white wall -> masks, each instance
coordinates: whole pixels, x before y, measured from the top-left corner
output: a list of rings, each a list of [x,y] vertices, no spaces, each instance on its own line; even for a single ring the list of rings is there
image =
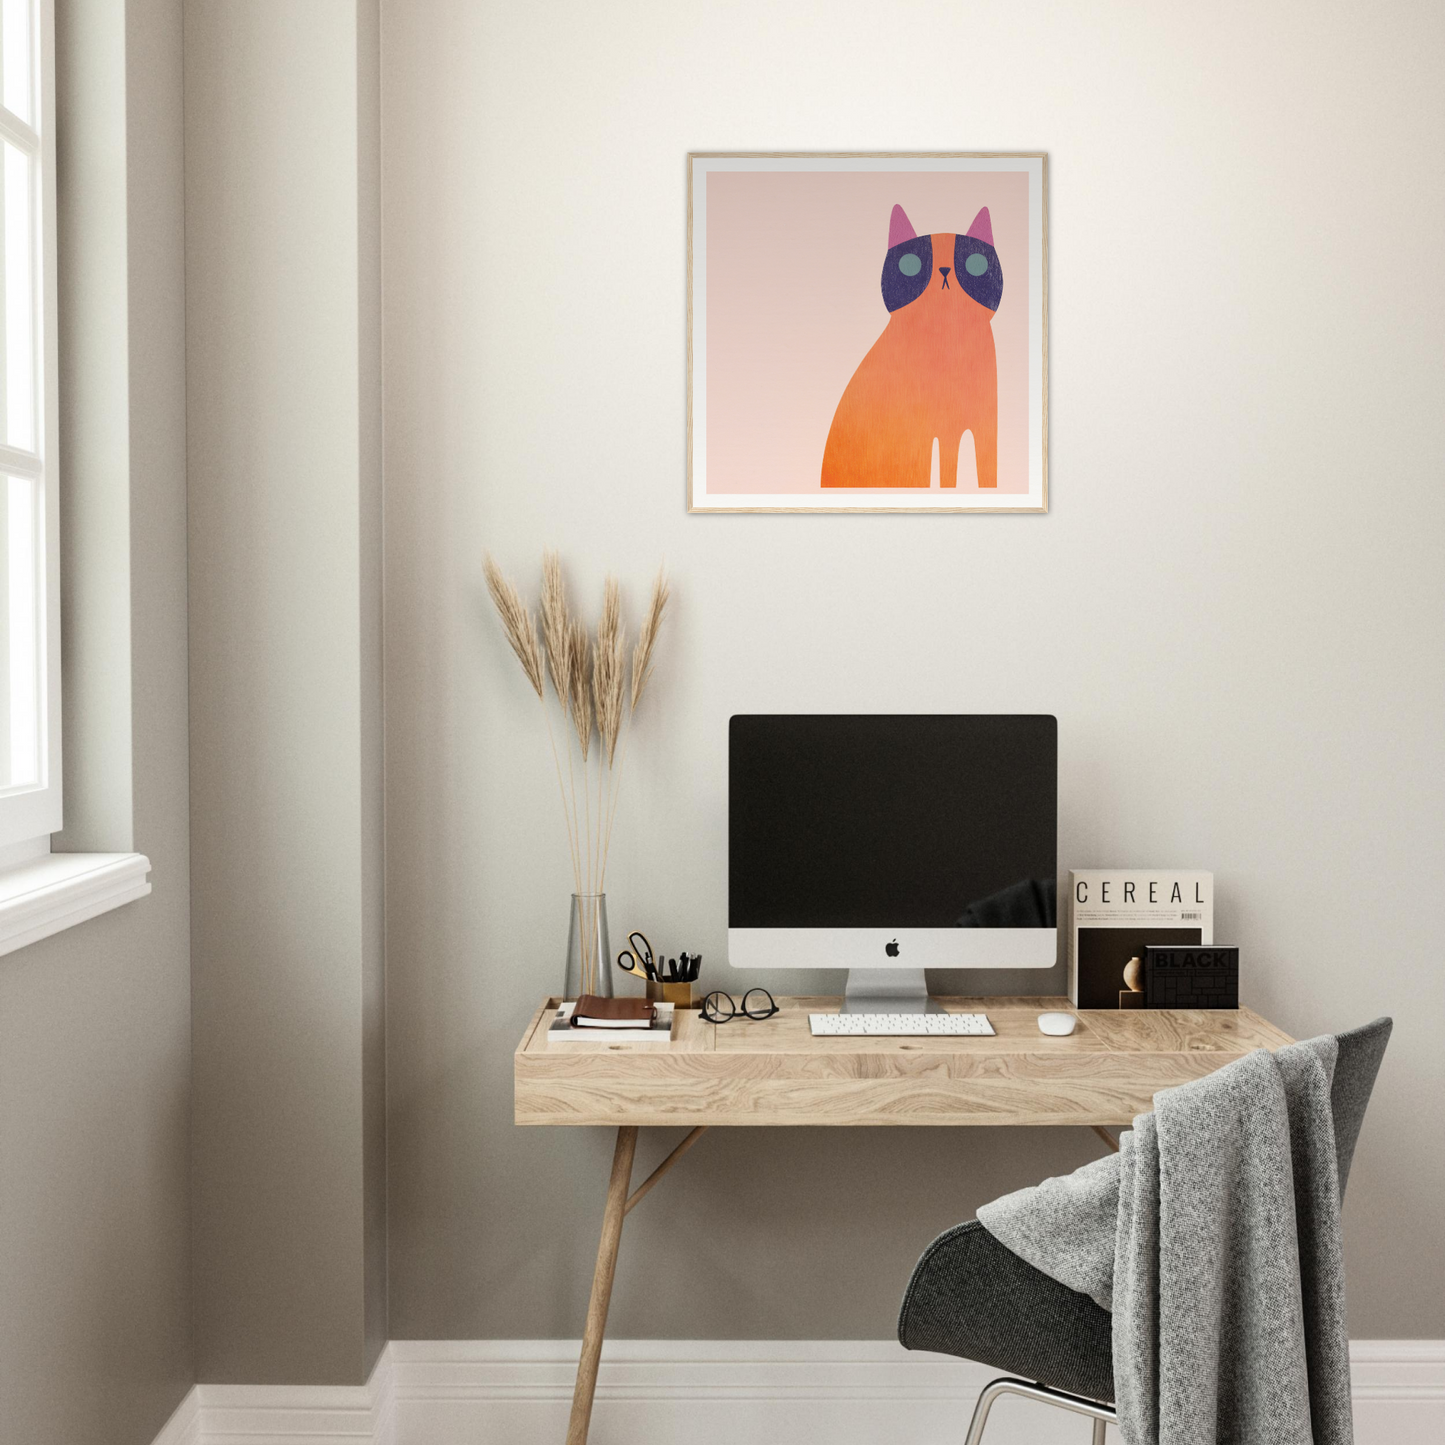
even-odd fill
[[[509,1055],[530,1008],[560,982],[569,877],[547,754],[530,696],[487,611],[479,570],[484,547],[522,576],[555,544],[589,600],[615,567],[634,605],[659,558],[671,567],[678,597],[618,826],[610,888],[613,925],[704,953],[708,983],[724,984],[725,721],[745,710],[1042,710],[1061,721],[1061,866],[1160,864],[1216,871],[1220,938],[1243,946],[1246,1001],[1300,1036],[1394,1013],[1398,1030],[1357,1158],[1348,1217],[1354,1334],[1445,1336],[1441,1128],[1445,986],[1436,939],[1445,861],[1440,727],[1445,707],[1441,379],[1445,13],[1436,5],[986,3],[476,4],[394,0],[383,17],[386,344],[389,1118],[392,1338],[574,1335],[581,1317],[610,1145],[598,1134],[513,1128]],[[1043,517],[690,517],[684,513],[684,154],[690,149],[1045,149],[1050,154],[1050,514]],[[1081,1163],[1096,1146],[1072,1133],[821,1132],[710,1137],[629,1228],[612,1320],[617,1336],[885,1337],[909,1266],[932,1234],[999,1192]],[[700,1283],[697,1250],[726,1261]]]
[[[62,0],[56,5],[60,456],[67,846],[142,850],[151,861],[153,891],[148,896],[0,958],[0,1440],[35,1445],[138,1445],[151,1439],[192,1384],[189,1175],[190,1048],[182,89],[179,0]]]
[[[185,239],[192,863],[194,1311],[196,1376],[209,1383],[353,1383],[364,1380],[385,1342],[381,873],[380,529],[377,0],[253,0],[245,5],[194,0],[185,8]]]

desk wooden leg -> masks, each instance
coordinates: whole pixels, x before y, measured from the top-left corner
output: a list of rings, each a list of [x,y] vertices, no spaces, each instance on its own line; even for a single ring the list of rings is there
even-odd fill
[[[618,1131],[603,1220],[601,1236],[586,1320],[567,1436],[565,1445],[586,1445],[599,1364],[638,1134],[636,1126],[622,1126]]]
[[[629,1213],[656,1184],[697,1141],[706,1130],[706,1126],[698,1126],[693,1129],[666,1157],[639,1187],[627,1198],[624,1213]]]

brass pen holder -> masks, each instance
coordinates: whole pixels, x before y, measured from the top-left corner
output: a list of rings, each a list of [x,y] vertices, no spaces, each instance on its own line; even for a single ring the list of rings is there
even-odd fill
[[[646,986],[646,997],[652,1002],[669,1002],[679,1008],[688,1009],[693,1008],[693,982],[670,983],[659,981],[647,981]]]

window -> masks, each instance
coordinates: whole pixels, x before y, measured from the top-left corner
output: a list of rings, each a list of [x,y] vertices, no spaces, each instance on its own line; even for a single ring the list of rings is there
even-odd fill
[[[56,361],[57,304],[56,287],[53,0],[0,0],[0,956],[148,895],[150,860],[137,853],[51,853],[51,835],[61,829],[59,569]]]
[[[58,540],[56,478],[54,165],[50,0],[0,0],[0,849],[47,852],[49,835],[61,827]]]

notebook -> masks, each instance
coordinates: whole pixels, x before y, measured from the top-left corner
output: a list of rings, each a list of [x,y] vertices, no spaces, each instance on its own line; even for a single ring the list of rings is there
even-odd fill
[[[546,1040],[548,1044],[598,1047],[614,1044],[668,1044],[671,1040],[675,1006],[666,1002],[653,1003],[655,1015],[650,1025],[638,1022],[629,1027],[600,1029],[572,1026],[572,1016],[575,1005],[568,1001],[558,1007],[547,1030]]]
[[[618,1029],[649,1027],[655,1018],[655,1007],[652,1001],[644,998],[606,998],[590,994],[582,994],[576,1002],[572,1015],[572,1026],[579,1027]]]

